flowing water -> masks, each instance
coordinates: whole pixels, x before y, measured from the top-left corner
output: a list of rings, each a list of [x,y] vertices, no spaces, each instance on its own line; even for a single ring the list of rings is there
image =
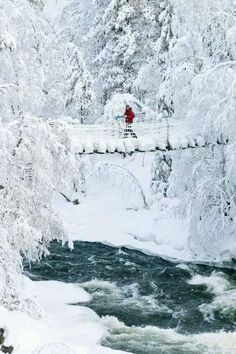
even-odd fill
[[[96,312],[102,319],[103,324],[107,328],[108,333],[102,344],[108,347],[138,354],[201,354],[206,353],[217,354],[236,353],[236,337],[234,333],[236,322],[236,274],[233,269],[219,268],[202,265],[175,264],[157,257],[148,256],[136,251],[124,249],[117,249],[96,243],[76,242],[73,251],[56,243],[51,246],[51,254],[40,263],[30,266],[30,273],[39,280],[54,280],[77,283],[93,296],[91,302],[84,304]]]

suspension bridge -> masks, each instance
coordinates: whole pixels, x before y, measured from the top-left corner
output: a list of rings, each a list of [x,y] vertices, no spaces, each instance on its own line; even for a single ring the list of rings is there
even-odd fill
[[[125,123],[110,122],[106,124],[81,124],[74,121],[69,123],[68,133],[72,142],[72,147],[75,154],[98,154],[117,153],[150,152],[158,150],[173,150],[191,148],[202,147],[209,144],[204,137],[192,131],[191,127],[181,122],[171,122],[163,121],[138,122],[132,124],[132,129],[138,138],[134,138],[128,133],[127,135],[127,127]]]

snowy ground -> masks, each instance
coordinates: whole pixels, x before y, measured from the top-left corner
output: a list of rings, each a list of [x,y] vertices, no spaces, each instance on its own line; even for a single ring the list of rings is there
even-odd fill
[[[143,201],[138,190],[134,191],[133,182],[128,181],[128,176],[124,176],[122,170],[118,170],[114,168],[115,178],[113,174],[109,178],[104,175],[99,175],[91,176],[89,183],[87,184],[88,192],[86,197],[81,204],[77,206],[67,202],[64,198],[56,195],[54,203],[64,222],[67,231],[72,240],[77,240],[93,242],[101,242],[105,244],[117,247],[126,247],[139,250],[149,254],[184,260],[193,260],[193,255],[187,248],[188,230],[188,226],[185,220],[176,219],[158,220],[158,209],[156,205],[151,206],[148,209],[143,207]],[[124,167],[137,178],[149,203],[151,199],[150,180],[151,182],[151,170],[154,154],[149,153],[147,154],[135,154],[131,157],[125,159],[118,155],[93,157],[93,164],[97,163],[109,162],[115,165]]]
[[[80,306],[73,306],[69,304],[89,301],[90,297],[84,290],[75,285],[56,282],[33,282],[25,277],[25,290],[27,297],[33,298],[42,308],[45,313],[43,319],[32,319],[24,313],[15,311],[11,312],[0,306],[0,326],[7,329],[8,336],[4,345],[13,345],[15,349],[13,353],[20,354],[116,354],[120,354],[124,352],[111,350],[103,347],[99,344],[106,331],[100,319],[93,311],[88,308]]]
[[[76,206],[69,204],[61,198],[57,200],[57,208],[63,217],[66,228],[72,240],[76,240],[94,242],[98,242],[117,247],[125,247],[142,251],[147,254],[157,255],[184,260],[190,260],[192,256],[187,247],[187,226],[182,220],[171,219],[155,222],[155,210],[150,210],[142,209],[137,211],[123,209],[119,200],[108,202],[105,196],[92,194],[80,206]]]

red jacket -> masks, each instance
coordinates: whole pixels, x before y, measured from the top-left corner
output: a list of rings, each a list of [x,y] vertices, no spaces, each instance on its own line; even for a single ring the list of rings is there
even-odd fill
[[[126,109],[124,116],[125,114],[125,122],[129,124],[132,124],[134,120],[135,116],[134,112],[133,112],[132,108],[128,108],[130,109]]]

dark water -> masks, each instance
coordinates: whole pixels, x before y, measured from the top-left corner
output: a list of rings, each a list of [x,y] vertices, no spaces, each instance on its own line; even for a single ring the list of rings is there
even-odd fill
[[[147,256],[139,252],[125,249],[116,249],[96,243],[77,242],[73,251],[56,243],[52,245],[50,255],[39,264],[31,265],[30,269],[25,269],[39,280],[56,280],[66,282],[78,283],[93,296],[90,303],[85,305],[94,310],[99,316],[104,317],[104,322],[110,330],[110,335],[104,339],[104,345],[138,354],[181,353],[205,353],[204,348],[193,346],[181,339],[173,339],[173,344],[171,337],[164,340],[162,335],[162,345],[157,349],[160,338],[160,329],[174,329],[176,333],[185,335],[221,331],[234,331],[236,322],[236,309],[231,306],[230,311],[225,311],[224,306],[213,308],[211,313],[206,316],[200,305],[207,307],[214,301],[216,294],[208,289],[206,285],[192,285],[188,283],[194,275],[210,277],[217,271],[221,278],[229,283],[231,293],[236,287],[236,275],[233,269],[221,269],[203,265],[199,266],[195,265],[185,266],[172,263],[157,257]],[[106,316],[113,316],[120,321],[113,319]]]

